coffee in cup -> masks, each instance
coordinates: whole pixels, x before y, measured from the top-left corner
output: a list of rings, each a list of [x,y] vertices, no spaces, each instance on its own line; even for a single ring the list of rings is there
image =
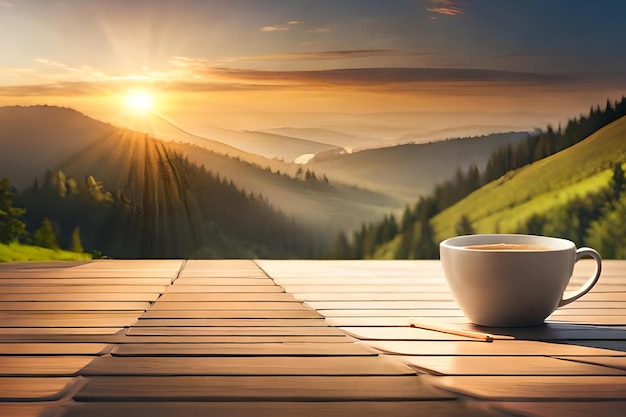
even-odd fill
[[[573,302],[588,292],[596,284],[601,272],[601,259],[599,254],[591,248],[576,248],[574,243],[565,239],[544,236],[509,234],[483,234],[453,237],[440,243],[440,257],[445,276],[453,296],[468,319],[476,325],[499,327],[515,327],[539,325],[557,308]],[[572,275],[575,262],[584,257],[594,258],[597,269],[581,288],[575,291],[565,291]]]

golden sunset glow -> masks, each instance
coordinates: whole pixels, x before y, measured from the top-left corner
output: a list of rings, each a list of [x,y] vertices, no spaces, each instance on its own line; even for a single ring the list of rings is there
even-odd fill
[[[135,114],[144,116],[149,114],[154,110],[155,100],[154,96],[151,92],[143,90],[133,90],[127,94],[125,99],[125,103],[127,107],[131,112]]]
[[[186,129],[199,135],[215,127],[234,130],[266,130],[289,126],[304,129],[321,129],[376,140],[385,145],[410,138],[425,141],[509,131],[527,131],[550,124],[554,126],[588,110],[591,103],[620,99],[626,88],[626,58],[614,52],[623,47],[619,31],[626,15],[626,2],[613,1],[596,8],[587,2],[555,1],[564,4],[547,9],[532,2],[508,3],[482,9],[465,7],[466,0],[417,0],[393,2],[365,2],[359,0],[277,3],[264,0],[242,0],[236,4],[214,0],[180,0],[176,2],[65,2],[0,0],[0,26],[13,30],[12,40],[5,39],[0,76],[0,105],[53,105],[71,107],[99,120],[132,128],[138,119],[158,113],[178,122]],[[560,36],[527,36],[539,16],[543,25],[536,28],[538,33],[554,33]],[[494,32],[508,34],[505,40],[493,36]],[[589,32],[602,39],[602,49]],[[511,16],[516,15],[516,26],[509,25]],[[568,19],[563,18],[561,10],[568,10]],[[580,21],[585,21],[585,31],[579,29]]]

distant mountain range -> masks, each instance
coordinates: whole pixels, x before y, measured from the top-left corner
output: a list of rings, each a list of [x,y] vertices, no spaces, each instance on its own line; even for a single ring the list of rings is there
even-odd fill
[[[228,220],[211,217],[218,205],[237,204],[233,212],[266,219],[280,231],[280,239],[290,241],[289,231],[311,234],[300,238],[311,243],[308,248],[301,247],[299,251],[308,251],[320,244],[329,245],[339,231],[351,231],[388,213],[400,213],[403,208],[442,180],[470,164],[483,165],[493,150],[524,137],[524,133],[501,134],[469,139],[458,139],[426,144],[412,144],[348,153],[343,146],[361,143],[359,138],[317,129],[280,129],[268,132],[249,132],[207,128],[210,138],[193,135],[164,118],[155,116],[142,120],[144,134],[97,121],[71,109],[45,106],[20,107],[0,107],[0,177],[7,177],[21,192],[31,190],[32,213],[39,221],[48,206],[62,211],[64,204],[36,193],[43,186],[50,190],[71,179],[75,183],[62,185],[73,190],[77,182],[83,189],[86,178],[111,195],[115,210],[107,215],[124,220],[129,228],[142,237],[141,246],[153,239],[168,239],[164,232],[187,235],[195,233],[194,222],[203,223],[201,230],[217,230],[222,243],[214,248],[202,235],[191,240],[168,237],[179,245],[155,244],[152,252],[131,252],[141,256],[179,256],[194,252],[196,243],[215,256],[235,253],[236,243],[266,256],[284,256],[288,251],[284,248],[280,251],[263,239],[253,239],[255,233],[267,233],[263,227],[255,229],[253,221],[245,233]],[[205,193],[216,200],[209,204],[194,181],[211,186]],[[288,161],[309,154],[311,160],[302,166]],[[72,202],[74,213],[80,213],[79,199]],[[233,203],[232,190],[242,195]],[[174,251],[174,246],[186,248],[183,252]],[[64,222],[71,222],[72,216],[64,215]],[[210,194],[216,186],[221,192]]]
[[[298,137],[293,137],[281,134],[259,131],[238,131],[205,126],[202,130],[202,136],[194,135],[179,128],[172,122],[161,116],[153,114],[143,118],[144,130],[159,139],[189,142],[222,153],[227,153],[232,156],[239,156],[245,160],[258,163],[258,156],[266,158],[290,163],[300,156],[333,150],[343,150],[338,146]],[[251,153],[257,157],[250,157]]]
[[[323,172],[333,180],[361,186],[380,192],[384,192],[407,202],[411,202],[432,191],[435,185],[454,176],[458,169],[464,170],[473,164],[482,169],[493,152],[505,145],[517,143],[526,138],[527,132],[509,132],[471,138],[455,139],[419,144],[407,144],[361,151],[348,154],[331,152],[316,155],[306,166],[318,172]]]
[[[349,151],[384,146],[384,141],[377,139],[365,137],[360,137],[325,129],[315,128],[305,128],[284,127],[284,128],[265,129],[263,132],[303,139],[326,144],[339,148],[343,148]]]

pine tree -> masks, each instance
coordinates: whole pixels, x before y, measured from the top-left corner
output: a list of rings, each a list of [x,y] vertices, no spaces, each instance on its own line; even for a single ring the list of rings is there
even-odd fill
[[[13,205],[13,201],[17,193],[16,189],[10,185],[8,179],[4,178],[0,180],[0,243],[8,243],[26,235],[26,226],[24,222],[19,219],[26,213],[26,209],[15,207]]]
[[[610,184],[613,199],[619,199],[620,194],[626,190],[626,178],[625,173],[620,162],[617,163],[615,163],[613,170],[613,174],[611,179]]]
[[[33,238],[35,245],[46,248],[53,249],[59,249],[59,246],[56,232],[50,220],[46,217],[43,221],[39,229],[34,233]]]
[[[458,235],[467,235],[474,234],[475,232],[473,227],[469,219],[466,215],[462,215],[459,220],[455,228],[455,233]]]
[[[82,246],[80,235],[80,229],[77,225],[77,227],[75,227],[72,233],[70,250],[74,252],[83,253],[84,251],[83,247]]]

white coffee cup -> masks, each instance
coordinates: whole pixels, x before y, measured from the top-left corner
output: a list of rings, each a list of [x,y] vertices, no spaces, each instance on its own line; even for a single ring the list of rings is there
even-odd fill
[[[541,236],[512,234],[483,234],[452,237],[440,243],[440,257],[445,276],[453,296],[468,319],[476,325],[499,327],[515,327],[539,325],[556,309],[576,300],[588,292],[596,283],[601,273],[601,256],[591,248],[577,248],[573,242],[565,239]],[[584,257],[592,257],[596,263],[596,270],[581,288],[575,291],[565,291],[572,275],[575,262]]]

